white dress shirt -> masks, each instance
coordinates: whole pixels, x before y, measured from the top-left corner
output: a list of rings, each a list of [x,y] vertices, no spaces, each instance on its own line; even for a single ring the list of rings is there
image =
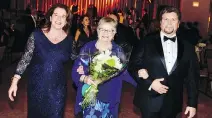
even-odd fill
[[[164,41],[164,37],[165,35],[161,30],[160,34],[161,40],[163,51],[165,61],[167,72],[169,75],[175,63],[176,62],[178,49],[176,48],[178,48],[177,43],[177,36],[176,38],[175,42],[174,42],[170,40]],[[176,35],[171,36],[173,37],[168,37],[171,38],[176,36]],[[151,86],[150,86],[148,90],[151,90]]]
[[[165,34],[161,31],[160,33],[162,46],[163,48],[164,57],[166,65],[167,72],[169,75],[175,63],[176,62],[178,49],[177,48],[177,36],[175,41],[176,42],[174,42],[170,40],[164,41],[164,38]],[[176,36],[177,35],[173,35],[172,37]],[[170,36],[169,38],[171,38]]]

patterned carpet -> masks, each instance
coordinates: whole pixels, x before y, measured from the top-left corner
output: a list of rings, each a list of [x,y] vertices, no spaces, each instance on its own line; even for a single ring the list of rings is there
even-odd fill
[[[15,102],[11,102],[8,100],[7,93],[10,82],[10,78],[12,75],[17,64],[13,64],[4,70],[3,75],[3,83],[0,87],[0,118],[26,118],[27,110],[27,102],[26,94],[27,96],[26,89],[26,78],[24,78],[20,81],[18,95]],[[119,118],[140,118],[140,114],[138,110],[139,109],[136,109],[132,103],[133,98],[134,94],[134,87],[126,83],[124,83],[122,98],[120,108]],[[198,108],[199,106],[198,113],[196,117],[197,118],[212,118],[212,99],[200,94],[199,103]],[[65,110],[65,118],[74,118],[73,113],[74,109],[75,97],[76,93],[74,89],[72,87],[71,79],[69,79],[68,82],[68,93]],[[70,72],[71,68],[68,67],[71,64],[68,64],[67,72],[67,78],[70,78]],[[185,118],[185,116],[182,116],[182,118]]]

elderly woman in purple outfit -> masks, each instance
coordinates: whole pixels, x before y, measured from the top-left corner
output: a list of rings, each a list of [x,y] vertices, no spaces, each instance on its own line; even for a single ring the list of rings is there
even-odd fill
[[[95,84],[95,82],[90,75],[89,70],[89,62],[81,59],[80,55],[75,61],[72,72],[72,78],[77,87],[77,93],[75,107],[75,114],[78,118],[78,114],[81,113],[83,118],[118,118],[118,110],[120,102],[121,93],[122,87],[122,82],[125,81],[132,84],[132,85],[136,86],[136,82],[133,79],[128,73],[127,71],[122,71],[119,75],[114,77],[108,81],[98,86],[98,91],[96,99],[97,99],[95,104],[90,105],[84,109],[82,107],[80,104],[83,100],[82,92],[82,88],[84,84],[89,84],[87,85]],[[100,20],[97,28],[98,38],[96,41],[92,41],[84,45],[84,46],[81,50],[79,55],[89,54],[92,55],[98,52],[109,50],[119,58],[123,58],[124,54],[122,50],[118,45],[113,42],[113,39],[116,33],[116,29],[117,23],[114,19],[107,17],[105,17]],[[148,74],[144,72],[143,75],[147,77]]]

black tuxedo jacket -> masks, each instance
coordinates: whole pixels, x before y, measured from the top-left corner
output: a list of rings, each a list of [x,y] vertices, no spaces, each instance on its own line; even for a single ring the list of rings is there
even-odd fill
[[[149,24],[149,15],[147,13],[143,15],[145,16],[142,17],[142,22],[144,23],[146,30],[148,28]]]
[[[140,46],[137,46],[132,55],[129,66],[129,71],[138,84],[134,98],[134,104],[139,108],[153,112],[158,112],[162,110],[166,112],[178,112],[182,111],[183,97],[183,89],[184,83],[187,88],[188,98],[188,106],[197,107],[198,95],[198,87],[199,71],[199,67],[197,57],[194,48],[191,44],[187,43],[179,36],[177,36],[178,50],[177,59],[174,65],[170,74],[167,73],[166,67],[163,50],[160,36],[160,32],[155,34],[147,37],[140,42]],[[163,84],[169,87],[168,92],[162,95],[153,90],[149,91],[149,88],[154,79],[158,79],[159,78],[164,78]],[[148,70],[149,78],[144,80],[144,79],[138,77],[138,70],[144,68]]]
[[[31,15],[27,15],[27,17],[26,15],[24,21],[25,19],[25,35],[27,38],[28,40],[29,35],[32,33],[35,28],[35,21],[34,23],[33,19]]]

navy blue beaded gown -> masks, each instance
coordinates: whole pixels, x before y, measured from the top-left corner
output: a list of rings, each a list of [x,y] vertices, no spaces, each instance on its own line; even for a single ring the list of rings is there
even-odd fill
[[[63,118],[64,109],[66,94],[66,82],[64,70],[64,63],[72,57],[72,38],[68,36],[63,40],[57,44],[53,44],[44,34],[41,30],[35,30],[31,35],[28,40],[27,46],[25,52],[17,66],[16,73],[21,76],[28,66],[29,70],[28,83],[28,89],[27,93],[28,97],[28,118]]]

